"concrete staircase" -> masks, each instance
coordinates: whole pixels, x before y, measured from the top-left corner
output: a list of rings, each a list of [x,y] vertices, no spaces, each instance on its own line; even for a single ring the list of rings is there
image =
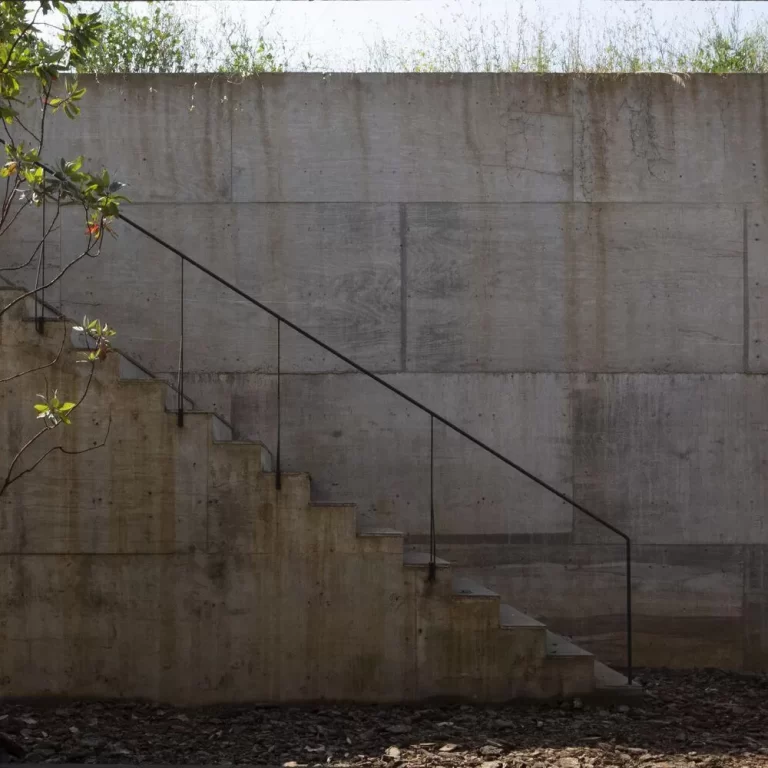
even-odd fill
[[[355,505],[312,503],[309,474],[284,472],[277,492],[270,453],[263,444],[232,440],[228,427],[211,413],[187,412],[183,429],[166,409],[167,386],[159,380],[121,377],[136,374],[114,354],[98,372],[87,401],[75,412],[75,426],[55,431],[72,451],[97,443],[111,418],[108,445],[84,456],[52,455],[0,500],[0,696],[17,697],[48,695],[147,698],[181,704],[245,701],[268,702],[331,700],[394,702],[436,698],[499,701],[520,697],[631,696],[639,690],[586,652],[500,600],[499,595],[453,573],[449,563],[438,559],[435,581],[429,580],[428,555],[406,550],[402,531],[358,527]],[[47,384],[71,397],[82,388],[87,366],[75,365],[76,346],[68,339],[59,365],[0,386],[0,471],[5,471],[14,446],[34,429],[33,395]],[[68,330],[62,321],[49,321],[39,335],[21,304],[0,320],[0,378],[50,361]],[[17,293],[1,290],[0,306]]]

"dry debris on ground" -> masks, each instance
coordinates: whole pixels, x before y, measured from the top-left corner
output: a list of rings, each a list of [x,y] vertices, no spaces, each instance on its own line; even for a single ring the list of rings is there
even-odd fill
[[[256,764],[298,768],[304,766],[368,766],[392,768],[474,766],[481,768],[656,768],[768,768],[768,676],[748,676],[709,670],[688,672],[644,671],[639,677],[647,690],[637,705],[593,705],[577,700],[558,703],[517,703],[501,706],[365,706],[277,707],[235,706],[182,709],[146,703],[94,702],[0,704],[0,762],[206,764]]]

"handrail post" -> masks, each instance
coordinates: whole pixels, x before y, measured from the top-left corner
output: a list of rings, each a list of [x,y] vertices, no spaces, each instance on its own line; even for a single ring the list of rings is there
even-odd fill
[[[277,325],[277,413],[276,466],[275,478],[276,490],[281,491],[281,322],[278,318]]]
[[[184,427],[184,397],[183,393],[184,381],[184,359],[183,355],[184,349],[184,262],[183,259],[181,263],[180,280],[180,327],[179,350],[178,375],[177,400],[177,422],[179,427]]]
[[[627,678],[628,684],[632,685],[633,673],[632,644],[632,583],[631,560],[631,542],[628,536],[626,539],[626,630],[627,636],[626,640],[627,644]]]
[[[38,334],[42,334],[44,329],[45,297],[45,273],[46,251],[46,195],[44,191],[42,198],[42,232],[41,253],[36,280],[36,289],[40,287],[40,293],[35,295],[35,324]],[[43,189],[45,190],[46,173],[44,169],[43,174]]]
[[[436,536],[435,521],[434,498],[434,417],[430,414],[430,549],[429,572],[429,581],[434,582],[436,579]]]
[[[625,533],[572,498],[460,427],[387,381],[321,340],[202,264],[123,214],[119,213],[116,217],[143,234],[231,291],[267,313],[278,322],[277,441],[276,484],[279,491],[280,485],[280,330],[283,324],[319,346],[353,368],[430,416],[430,579],[434,579],[436,568],[436,542],[434,504],[434,421],[437,421],[485,451],[599,524],[626,541],[626,583],[627,677],[631,683],[633,675],[632,644],[632,600],[631,541]],[[0,137],[0,145],[6,145],[5,141]],[[41,167],[50,171],[47,166],[37,163]]]

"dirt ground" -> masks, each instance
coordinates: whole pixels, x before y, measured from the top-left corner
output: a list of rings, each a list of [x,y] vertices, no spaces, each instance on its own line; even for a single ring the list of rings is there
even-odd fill
[[[768,676],[748,676],[708,670],[684,672],[642,670],[638,676],[646,691],[637,705],[592,705],[587,702],[518,703],[501,706],[357,706],[273,707],[239,706],[182,709],[135,702],[0,703],[0,762],[56,763],[253,764],[297,768],[301,766],[386,766],[392,768],[415,766],[479,766],[483,768],[635,768],[688,768],[733,766],[768,768]]]

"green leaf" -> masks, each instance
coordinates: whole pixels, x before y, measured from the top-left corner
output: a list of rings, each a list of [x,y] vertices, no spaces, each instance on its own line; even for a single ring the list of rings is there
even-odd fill
[[[43,413],[49,410],[47,405],[45,404],[35,404],[34,407],[35,410],[40,413]]]

